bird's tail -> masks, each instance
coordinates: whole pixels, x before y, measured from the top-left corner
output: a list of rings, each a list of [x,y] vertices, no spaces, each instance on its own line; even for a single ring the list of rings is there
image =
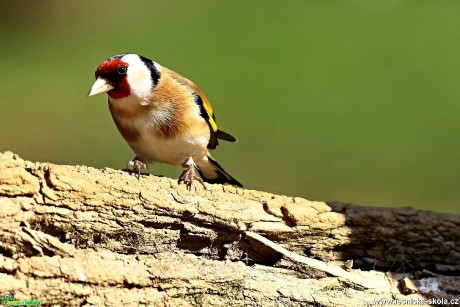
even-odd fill
[[[222,184],[227,183],[241,187],[243,185],[239,182],[229,174],[212,158],[210,154],[209,154],[199,161],[196,162],[200,175],[205,182],[212,183],[218,183]]]

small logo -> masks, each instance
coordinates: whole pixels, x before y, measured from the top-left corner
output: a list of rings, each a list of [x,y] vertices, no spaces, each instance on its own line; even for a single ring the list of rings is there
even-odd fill
[[[42,305],[42,301],[38,300],[16,300],[13,295],[8,295],[10,294],[6,295],[1,295],[0,297],[0,301],[3,305],[8,306],[38,306]]]

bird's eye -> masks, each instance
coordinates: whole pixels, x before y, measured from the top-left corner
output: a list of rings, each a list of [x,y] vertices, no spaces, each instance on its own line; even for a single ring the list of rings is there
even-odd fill
[[[127,72],[127,67],[125,66],[120,66],[118,69],[118,73],[121,75],[125,75]]]

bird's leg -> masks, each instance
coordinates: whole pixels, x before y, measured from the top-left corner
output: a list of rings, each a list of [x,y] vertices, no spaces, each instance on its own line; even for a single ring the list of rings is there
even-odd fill
[[[201,177],[197,176],[195,172],[195,164],[192,158],[188,158],[184,164],[184,169],[178,180],[178,184],[180,184],[183,182],[186,186],[188,190],[191,190],[191,187],[195,179],[199,182],[205,187],[204,183]]]
[[[139,180],[141,173],[142,172],[145,174],[147,174],[147,165],[143,162],[141,161],[139,157],[136,156],[132,159],[134,160],[129,161],[127,166],[128,172],[131,168],[134,172],[137,172],[137,176]]]

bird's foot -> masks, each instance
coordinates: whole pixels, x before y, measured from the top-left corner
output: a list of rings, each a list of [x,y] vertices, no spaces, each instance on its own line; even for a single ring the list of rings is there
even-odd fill
[[[190,165],[186,165],[183,171],[178,180],[178,184],[184,183],[189,191],[191,190],[191,187],[194,181],[195,180],[199,182],[205,187],[204,183],[201,177],[197,176],[195,172],[195,168],[194,167]]]
[[[133,160],[129,161],[127,167],[128,171],[132,170],[133,172],[137,173],[137,177],[139,180],[141,173],[148,174],[147,169],[147,165],[143,162],[137,157],[136,156]]]

